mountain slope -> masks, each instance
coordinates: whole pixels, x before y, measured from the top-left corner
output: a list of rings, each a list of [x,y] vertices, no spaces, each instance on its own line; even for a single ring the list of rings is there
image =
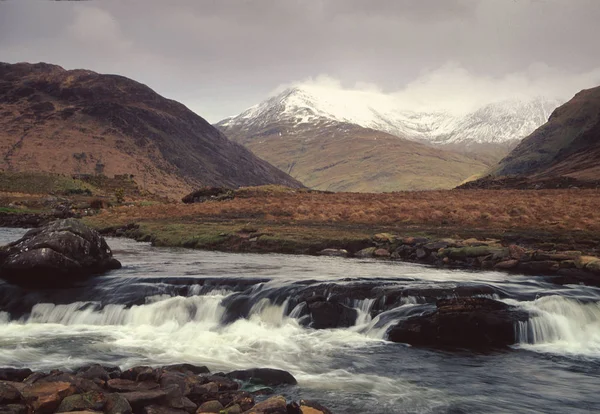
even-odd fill
[[[271,122],[265,117],[255,119],[251,129],[222,127],[229,137],[242,143],[254,152],[312,188],[333,191],[374,192],[450,188],[460,183],[472,175],[487,170],[490,166],[483,161],[450,151],[445,151],[420,143],[399,138],[383,132],[361,127],[357,125],[332,121],[324,118],[313,118],[310,123],[299,125],[293,122]]]
[[[550,183],[554,186],[570,185],[593,186],[600,184],[600,87],[579,92],[574,98],[554,111],[548,122],[539,128],[526,138],[492,170],[490,176],[469,185],[474,186],[489,186],[507,182],[506,186],[540,183]],[[502,177],[511,177],[511,180],[503,180]]]
[[[11,171],[39,171],[69,174],[133,174],[136,180],[145,190],[177,197],[200,185],[229,186],[233,187],[268,184],[280,184],[297,187],[301,184],[236,143],[229,140],[218,130],[180,103],[164,98],[142,84],[121,76],[100,74],[85,70],[68,71],[58,66],[46,64],[12,64],[0,63],[0,169]]]

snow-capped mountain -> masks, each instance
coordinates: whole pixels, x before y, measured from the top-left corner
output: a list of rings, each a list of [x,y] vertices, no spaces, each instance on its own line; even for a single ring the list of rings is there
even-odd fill
[[[400,106],[398,101],[392,96],[374,92],[336,89],[307,85],[287,89],[278,95],[270,98],[248,109],[237,116],[231,117],[220,122],[216,125],[226,131],[230,129],[247,131],[252,134],[270,126],[286,125],[286,133],[294,133],[289,128],[299,128],[304,124],[314,125],[333,122],[353,124],[413,140],[425,141],[435,145],[442,145],[503,144],[511,141],[515,142],[527,136],[546,121],[553,110],[563,102],[558,100],[539,97],[528,100],[512,99],[489,104],[473,112],[459,115],[448,112],[436,111],[423,112],[408,110]]]

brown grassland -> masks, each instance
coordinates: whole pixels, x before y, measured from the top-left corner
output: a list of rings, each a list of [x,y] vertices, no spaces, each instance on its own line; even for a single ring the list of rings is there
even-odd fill
[[[234,200],[208,202],[188,205],[180,203],[141,203],[110,208],[86,219],[87,223],[98,228],[136,223],[140,225],[139,233],[159,245],[167,245],[206,248],[305,252],[324,247],[341,247],[367,239],[375,233],[384,231],[407,235],[422,235],[434,237],[481,237],[518,239],[522,242],[540,243],[551,242],[570,243],[574,246],[582,243],[596,247],[600,238],[600,190],[459,190],[406,192],[373,194],[357,193],[323,193],[269,186],[237,190]],[[239,241],[255,237],[261,239],[256,248],[240,247]]]

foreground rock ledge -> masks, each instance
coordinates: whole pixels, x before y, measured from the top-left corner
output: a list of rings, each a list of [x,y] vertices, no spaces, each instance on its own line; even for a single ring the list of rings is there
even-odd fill
[[[211,374],[207,368],[186,364],[159,367],[137,366],[122,372],[119,368],[96,365],[84,366],[72,372],[59,371],[35,372],[25,369],[0,368],[0,413],[21,414],[38,413],[45,414],[67,412],[101,412],[109,414],[199,414],[205,413],[244,414],[332,414],[329,410],[318,403],[304,400],[288,402],[284,396],[276,395],[273,387],[281,388],[296,385],[296,380],[289,372],[275,369],[255,369]]]
[[[98,274],[121,267],[120,262],[113,258],[112,252],[105,240],[99,233],[75,219],[64,219],[55,221],[42,227],[30,230],[20,239],[0,248],[0,278],[14,284],[32,287],[45,286],[60,286],[82,278]]]

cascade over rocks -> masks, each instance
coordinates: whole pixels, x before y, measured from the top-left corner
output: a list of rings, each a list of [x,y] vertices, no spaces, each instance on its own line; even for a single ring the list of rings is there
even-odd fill
[[[102,236],[76,219],[65,219],[55,221],[45,226],[28,231],[21,239],[0,248],[0,278],[4,279],[10,283],[31,287],[42,287],[62,285],[70,283],[80,279],[122,267],[120,262],[113,258],[111,250]]]
[[[518,322],[523,322],[529,320],[529,314],[505,303],[485,298],[460,298],[456,299],[442,299],[437,302],[437,308],[434,312],[422,315],[414,316],[400,322],[389,331],[388,336],[390,341],[414,345],[444,347],[454,347],[474,349],[497,348],[514,344],[517,340],[515,332],[515,327]]]

